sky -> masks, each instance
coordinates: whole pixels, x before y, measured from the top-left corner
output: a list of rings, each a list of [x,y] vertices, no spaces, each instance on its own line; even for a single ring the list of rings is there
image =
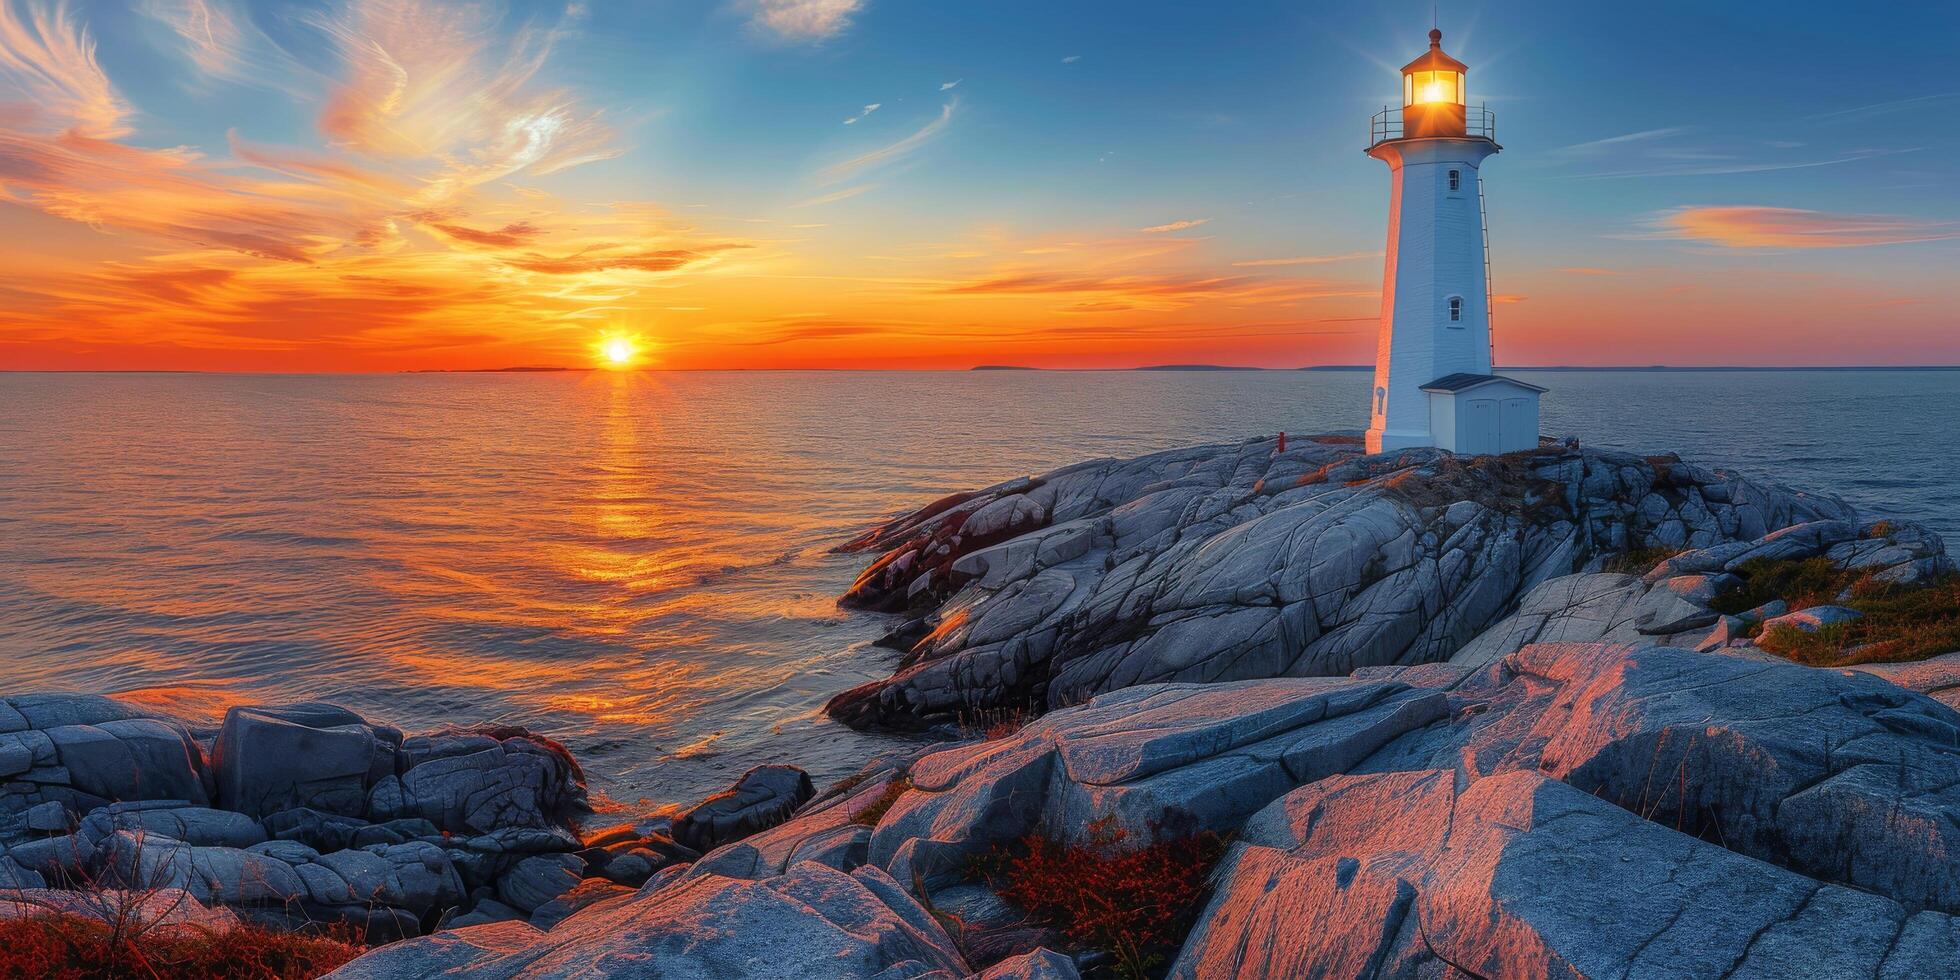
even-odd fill
[[[591,365],[606,340],[628,339],[641,366],[671,368],[1121,367],[1193,362],[1270,367],[1371,362],[1379,306],[1389,173],[1363,154],[1370,114],[1399,97],[1398,67],[1425,50],[1434,8],[1446,51],[1468,64],[1469,101],[1494,111],[1503,153],[1485,164],[1500,365],[1960,364],[1960,173],[1959,5],[1747,4],[1350,3],[1049,0],[599,0],[460,3],[435,0],[0,0],[0,369],[371,371]]]

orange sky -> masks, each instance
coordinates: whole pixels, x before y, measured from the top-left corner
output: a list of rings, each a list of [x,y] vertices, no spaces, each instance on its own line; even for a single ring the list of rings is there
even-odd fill
[[[591,364],[601,335],[637,336],[651,366],[681,368],[963,368],[982,363],[1097,368],[1197,361],[1279,367],[1369,360],[1378,305],[1387,175],[1316,120],[1288,120],[1288,139],[1330,144],[1325,159],[1292,160],[1268,132],[1234,131],[1189,156],[1124,162],[1123,139],[1185,141],[1235,122],[1197,121],[1187,134],[1102,133],[1071,148],[1061,136],[1145,99],[1093,82],[1096,60],[1049,54],[989,89],[975,63],[917,69],[904,98],[815,91],[861,66],[883,8],[856,0],[769,0],[747,20],[708,17],[686,43],[627,50],[579,4],[518,18],[518,5],[352,0],[329,13],[274,17],[276,4],[154,0],[140,16],[92,25],[61,0],[0,0],[0,368],[353,371]],[[1960,361],[1944,272],[1957,232],[1949,219],[1798,205],[1844,196],[1738,173],[1889,164],[1891,148],[1838,150],[1827,160],[1667,171],[1665,161],[1737,157],[1686,144],[1691,126],[1530,140],[1491,164],[1499,360],[1509,364],[1923,363]],[[733,62],[714,124],[700,122],[713,95],[678,84],[647,94],[645,78],[612,64],[680,57],[692,43]],[[727,106],[802,106],[806,98],[843,108],[802,130],[744,116]],[[1332,69],[1357,77],[1357,91],[1394,90],[1351,53]],[[1349,98],[1300,99],[1336,121],[1365,118]],[[866,68],[853,88],[876,94],[896,84]],[[1811,153],[1801,142],[1759,141],[1768,153]],[[1052,118],[1057,98],[1076,98],[1076,120]],[[1636,151],[1649,171],[1610,170]]]

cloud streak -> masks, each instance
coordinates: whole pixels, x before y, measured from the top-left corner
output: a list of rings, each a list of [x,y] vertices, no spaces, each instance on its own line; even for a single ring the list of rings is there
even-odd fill
[[[938,116],[913,133],[890,144],[827,167],[819,172],[818,179],[824,183],[837,183],[851,178],[863,171],[883,166],[908,156],[944,133],[952,119],[959,100],[953,99],[944,104]]]
[[[1648,221],[1655,231],[1644,237],[1690,241],[1732,249],[1803,249],[1864,247],[1960,239],[1960,223],[1928,221],[1900,216],[1841,214],[1789,208],[1757,206],[1696,206],[1676,208],[1657,214]]]
[[[1325,264],[1383,257],[1383,251],[1370,251],[1368,252],[1355,252],[1323,256],[1303,256],[1242,260],[1231,263],[1236,267],[1280,267]]]
[[[1212,219],[1206,218],[1184,219],[1138,229],[1142,234],[1166,234],[1191,229],[1208,223]]]
[[[27,106],[31,117],[45,117],[49,129],[68,129],[92,139],[114,139],[131,131],[125,120],[130,111],[97,62],[94,40],[75,18],[67,2],[17,5],[15,0],[0,0],[0,103],[19,101]]]
[[[853,17],[863,9],[863,0],[754,0],[751,6],[751,25],[788,42],[813,42],[823,40],[841,33],[851,25]]]

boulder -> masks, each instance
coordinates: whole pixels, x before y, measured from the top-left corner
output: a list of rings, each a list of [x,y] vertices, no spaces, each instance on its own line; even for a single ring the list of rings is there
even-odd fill
[[[298,806],[346,816],[363,816],[370,788],[396,771],[402,736],[393,728],[371,725],[354,712],[328,704],[305,703],[272,707],[234,707],[227,711],[212,751],[219,806],[257,818]]]
[[[82,695],[43,695],[0,698],[0,824],[38,807],[48,814],[47,803],[80,813],[116,800],[177,799],[200,805],[209,801],[203,750],[180,721],[147,715],[135,707],[111,699]]]
[[[587,810],[584,776],[567,751],[557,743],[523,729],[509,728],[476,732],[447,732],[409,738],[403,745],[404,771],[375,781],[366,806],[367,818],[378,822],[408,818],[426,820],[454,834],[483,834],[511,828],[570,828]]]
[[[782,765],[764,765],[749,770],[728,790],[710,797],[683,813],[672,825],[675,842],[698,852],[704,852],[779,824],[816,793],[810,777],[798,767]]]
[[[258,822],[241,813],[187,805],[179,801],[154,800],[115,804],[92,811],[80,822],[80,832],[99,842],[121,831],[130,831],[140,835],[152,835],[195,846],[248,847],[268,839]]]
[[[1808,633],[1814,633],[1827,626],[1859,619],[1862,614],[1853,609],[1832,605],[1810,607],[1763,620],[1764,631],[1778,628],[1793,629]]]
[[[464,897],[463,882],[441,848],[423,841],[322,854],[294,841],[271,841],[244,848],[192,845],[155,835],[121,829],[100,844],[99,866],[104,879],[132,889],[179,888],[207,905],[223,905],[252,918],[294,929],[319,920],[351,923],[371,941],[386,941],[420,933],[420,921],[438,910],[458,905]]]
[[[528,915],[544,905],[571,891],[579,885],[584,865],[580,859],[570,854],[541,854],[522,859],[510,870],[497,879],[496,887],[498,900]]]

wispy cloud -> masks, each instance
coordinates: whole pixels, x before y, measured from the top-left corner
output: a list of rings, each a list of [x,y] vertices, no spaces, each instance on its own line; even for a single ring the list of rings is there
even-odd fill
[[[953,99],[944,104],[938,116],[913,133],[892,143],[825,168],[819,172],[819,179],[825,183],[836,183],[848,179],[865,170],[887,164],[910,154],[942,134],[949,125],[959,100]]]
[[[963,78],[941,83],[939,86],[939,91],[948,91],[957,87],[963,80]]]
[[[1234,261],[1232,265],[1238,267],[1280,267],[1325,264],[1363,259],[1380,258],[1385,254],[1380,251],[1371,251],[1322,256],[1301,256],[1257,259]]]
[[[751,0],[751,24],[781,39],[798,42],[820,41],[839,34],[850,26],[853,17],[863,9],[864,0]]]
[[[863,106],[862,110],[858,113],[842,121],[844,125],[853,125],[871,114],[881,108],[882,103],[871,103]]]
[[[94,40],[76,19],[67,2],[17,4],[14,0],[0,0],[0,106],[17,98],[29,106],[30,118],[44,115],[47,129],[71,129],[79,135],[95,139],[114,139],[131,131],[125,120],[130,111],[96,61]]]
[[[1081,60],[1082,56],[1078,54],[1071,54],[1060,59],[1060,63],[1065,64],[1073,64],[1078,62]]]
[[[1628,133],[1560,147],[1550,152],[1561,154],[1574,155],[1583,154],[1633,143],[1647,142],[1666,138],[1684,132],[1683,127],[1665,127]]]
[[[477,8],[417,0],[351,0],[296,26],[325,41],[312,96],[293,108],[321,105],[319,150],[257,145],[236,136],[216,151],[127,144],[129,111],[94,57],[90,35],[64,4],[0,0],[0,104],[22,99],[35,108],[25,113],[0,105],[0,200],[115,234],[114,261],[48,259],[27,275],[0,268],[0,337],[231,354],[314,346],[395,357],[532,342],[634,302],[634,289],[684,273],[693,279],[753,263],[757,244],[670,221],[659,208],[632,203],[570,205],[502,178],[545,174],[617,152],[608,129],[570,93],[537,81],[562,27],[513,24]],[[233,31],[219,6],[174,6],[182,27],[211,44],[184,52],[222,72]]]
[[[1841,122],[1926,108],[1927,106],[1960,99],[1960,91],[1950,91],[1876,103],[1816,114],[1806,117],[1810,121]]]
[[[1919,146],[1887,150],[1871,149],[1856,150],[1833,158],[1813,160],[1780,162],[1769,161],[1711,165],[1669,165],[1573,175],[1571,179],[1591,180],[1604,179],[1726,175],[1782,171],[1832,166],[1919,151]]]
[[[1143,234],[1163,234],[1181,231],[1207,224],[1212,219],[1208,218],[1200,218],[1196,219],[1184,219],[1138,229]]]
[[[1650,217],[1648,223],[1655,231],[1642,237],[1691,241],[1733,249],[1799,249],[1860,247],[1960,239],[1960,223],[1930,221],[1900,216],[1844,214],[1789,208],[1757,206],[1694,206],[1671,209]]]
[[[798,208],[819,206],[838,202],[858,196],[874,189],[878,185],[872,184],[865,184],[839,190],[798,202],[792,206]]]

